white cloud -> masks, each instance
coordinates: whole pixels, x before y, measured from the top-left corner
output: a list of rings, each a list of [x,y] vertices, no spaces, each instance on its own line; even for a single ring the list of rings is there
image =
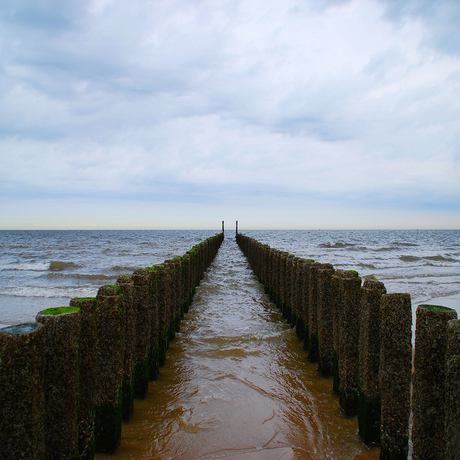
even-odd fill
[[[328,2],[268,1],[131,1],[103,0],[67,3],[57,8],[55,2],[41,2],[40,7],[25,1],[7,1],[0,9],[0,107],[0,200],[7,202],[12,197],[38,195],[49,198],[64,196],[138,199],[183,203],[216,202],[229,207],[228,197],[237,189],[255,206],[268,196],[284,197],[284,209],[292,209],[287,200],[301,204],[313,198],[325,201],[325,209],[336,209],[334,203],[363,209],[377,202],[384,209],[395,207],[458,210],[460,146],[460,60],[457,52],[440,41],[444,24],[449,31],[458,8],[452,1],[437,2],[436,9],[425,1],[357,0]]]

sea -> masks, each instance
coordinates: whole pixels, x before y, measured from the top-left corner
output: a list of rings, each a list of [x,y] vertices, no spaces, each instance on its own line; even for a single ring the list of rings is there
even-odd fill
[[[45,308],[68,305],[72,298],[94,296],[101,285],[114,283],[119,275],[132,273],[136,268],[151,266],[184,253],[198,243],[219,232],[215,230],[89,231],[8,231],[0,231],[0,325],[12,325],[33,321],[37,313]],[[388,292],[410,293],[414,312],[419,304],[433,303],[453,307],[460,313],[460,230],[241,230],[239,231],[275,248],[286,251],[297,256],[331,264],[337,269],[357,270],[362,278],[372,275],[384,283]],[[235,231],[226,231],[226,238],[235,238]]]

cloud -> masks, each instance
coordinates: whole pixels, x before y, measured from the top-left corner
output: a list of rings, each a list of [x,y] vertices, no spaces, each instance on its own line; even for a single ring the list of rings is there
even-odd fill
[[[254,206],[271,196],[302,203],[322,199],[327,208],[337,203],[367,210],[370,206],[459,210],[454,199],[460,192],[459,174],[460,142],[459,134],[460,66],[454,23],[459,10],[457,2],[370,0],[324,1],[194,1],[177,0],[120,2],[116,0],[26,2],[4,2],[0,8],[0,157],[0,200],[40,196],[43,200],[65,197],[186,203],[213,203],[228,207],[232,196],[245,195]]]

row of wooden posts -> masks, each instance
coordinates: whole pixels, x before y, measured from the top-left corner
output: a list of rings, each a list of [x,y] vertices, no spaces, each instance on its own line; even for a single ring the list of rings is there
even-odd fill
[[[237,241],[255,273],[272,299],[282,311],[283,315],[296,329],[297,334],[304,344],[311,362],[317,362],[320,375],[333,377],[333,390],[338,394],[340,405],[347,416],[358,415],[359,433],[366,445],[381,445],[380,458],[386,460],[404,460],[412,450],[412,458],[419,460],[460,460],[460,324],[455,310],[440,306],[418,306],[416,316],[415,351],[412,347],[412,311],[410,295],[402,293],[387,294],[384,284],[374,279],[365,279],[363,283],[357,272],[337,270],[330,264],[303,259],[270,247],[238,232]]]
[[[0,460],[34,459],[59,460],[90,460],[96,452],[114,452],[117,448],[121,437],[122,419],[130,419],[134,408],[134,397],[145,397],[148,390],[148,381],[157,378],[160,366],[164,363],[169,341],[174,338],[182,317],[187,311],[195,291],[195,287],[214,258],[224,238],[223,232],[199,243],[184,255],[148,268],[137,269],[133,274],[119,277],[115,285],[101,286],[95,298],[73,299],[70,306],[45,310],[38,314],[35,322],[0,329]]]

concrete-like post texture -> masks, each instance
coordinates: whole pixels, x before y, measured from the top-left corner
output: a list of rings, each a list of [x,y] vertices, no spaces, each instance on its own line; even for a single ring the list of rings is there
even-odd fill
[[[382,295],[387,294],[384,284],[375,280],[365,280],[361,292],[360,336],[359,347],[359,410],[358,414],[359,430],[359,435],[367,445],[380,444],[381,404],[379,381],[380,355],[380,304]]]
[[[293,264],[294,256],[288,253],[286,258],[285,273],[285,279],[284,294],[285,296],[283,304],[283,315],[288,322],[292,324],[292,276]]]
[[[148,269],[149,277],[149,302],[150,324],[150,343],[149,347],[150,351],[149,356],[149,380],[155,380],[159,374],[159,330],[158,307],[158,300],[157,302],[158,293],[157,270],[155,266]]]
[[[123,419],[128,420],[131,416],[134,410],[134,390],[135,382],[134,365],[136,358],[136,336],[137,322],[135,304],[135,291],[133,279],[131,275],[119,276],[116,283],[120,288],[123,302],[124,322],[123,320],[124,352],[123,377]]]
[[[310,313],[310,269],[311,265],[315,263],[313,260],[303,259],[301,275],[302,279],[302,294],[301,292],[302,299],[302,325],[300,326],[303,331],[301,334],[301,339],[303,337],[304,344],[303,347],[305,351],[309,351],[310,341],[309,319]]]
[[[445,398],[446,358],[448,321],[458,318],[456,311],[447,307],[427,305],[419,305],[416,314],[415,345],[412,408],[413,414],[412,442],[413,446],[413,458],[417,460],[433,459],[438,460],[445,460],[446,443],[445,432],[445,417],[446,413]]]
[[[28,323],[0,329],[0,454],[0,458],[11,459],[20,459],[41,460],[45,458],[45,410],[44,387],[45,333],[45,327],[38,323]]]
[[[340,322],[340,340],[339,363],[340,382],[339,395],[340,404],[346,415],[350,416],[357,415],[358,411],[359,365],[359,332],[360,328],[359,323],[361,292],[361,279],[357,273],[352,272],[355,276],[348,278],[343,278],[343,298]]]
[[[309,353],[308,357],[310,362],[314,363],[318,362],[318,356],[319,352],[318,347],[318,292],[320,263],[314,263],[309,265],[309,322],[308,326],[309,330]]]
[[[169,312],[165,299],[166,277],[165,268],[163,264],[155,265],[157,272],[157,297],[158,319],[158,328],[159,364],[160,366],[164,365],[166,358],[166,352],[169,341],[169,334],[168,330],[169,326]],[[194,254],[191,257],[193,261]],[[192,273],[194,269],[192,268]]]
[[[96,298],[84,298],[80,299],[72,299],[69,305],[80,309],[81,322],[80,333],[80,399],[79,418],[78,437],[79,451],[81,460],[90,460],[94,459],[95,447],[94,427],[96,394],[97,388],[97,327],[96,320],[97,302]]]
[[[448,322],[447,335],[446,364],[445,393],[446,414],[445,414],[446,460],[460,460],[460,402],[459,393],[460,371],[460,321],[456,320],[452,320]]]
[[[381,405],[381,443],[380,460],[406,460],[408,453],[411,386],[412,352],[412,312],[410,294],[395,293],[383,295],[381,301],[380,352],[380,387],[382,404]]]
[[[124,350],[123,329],[123,307],[120,287],[116,285],[101,286],[97,294],[97,345],[98,357],[97,361],[98,369],[95,422],[96,452],[116,452],[121,436],[122,416],[123,405],[122,392]]]
[[[334,271],[332,265],[327,264],[323,264],[319,270],[318,299],[318,369],[321,375],[326,376],[333,376],[334,353],[333,340],[333,325],[334,313],[332,291],[332,278]]]
[[[150,336],[150,312],[149,271],[142,268],[135,270],[132,276],[135,294],[134,301],[134,306],[136,321],[136,331],[134,373],[134,396],[144,398],[148,390],[149,372]]]
[[[45,325],[45,348],[44,385],[45,407],[46,416],[45,435],[46,450],[45,458],[52,459],[72,460],[79,457],[78,440],[78,431],[79,419],[78,415],[79,403],[79,385],[80,381],[79,368],[80,309],[76,307],[60,307],[44,310],[37,314],[36,321]]]

